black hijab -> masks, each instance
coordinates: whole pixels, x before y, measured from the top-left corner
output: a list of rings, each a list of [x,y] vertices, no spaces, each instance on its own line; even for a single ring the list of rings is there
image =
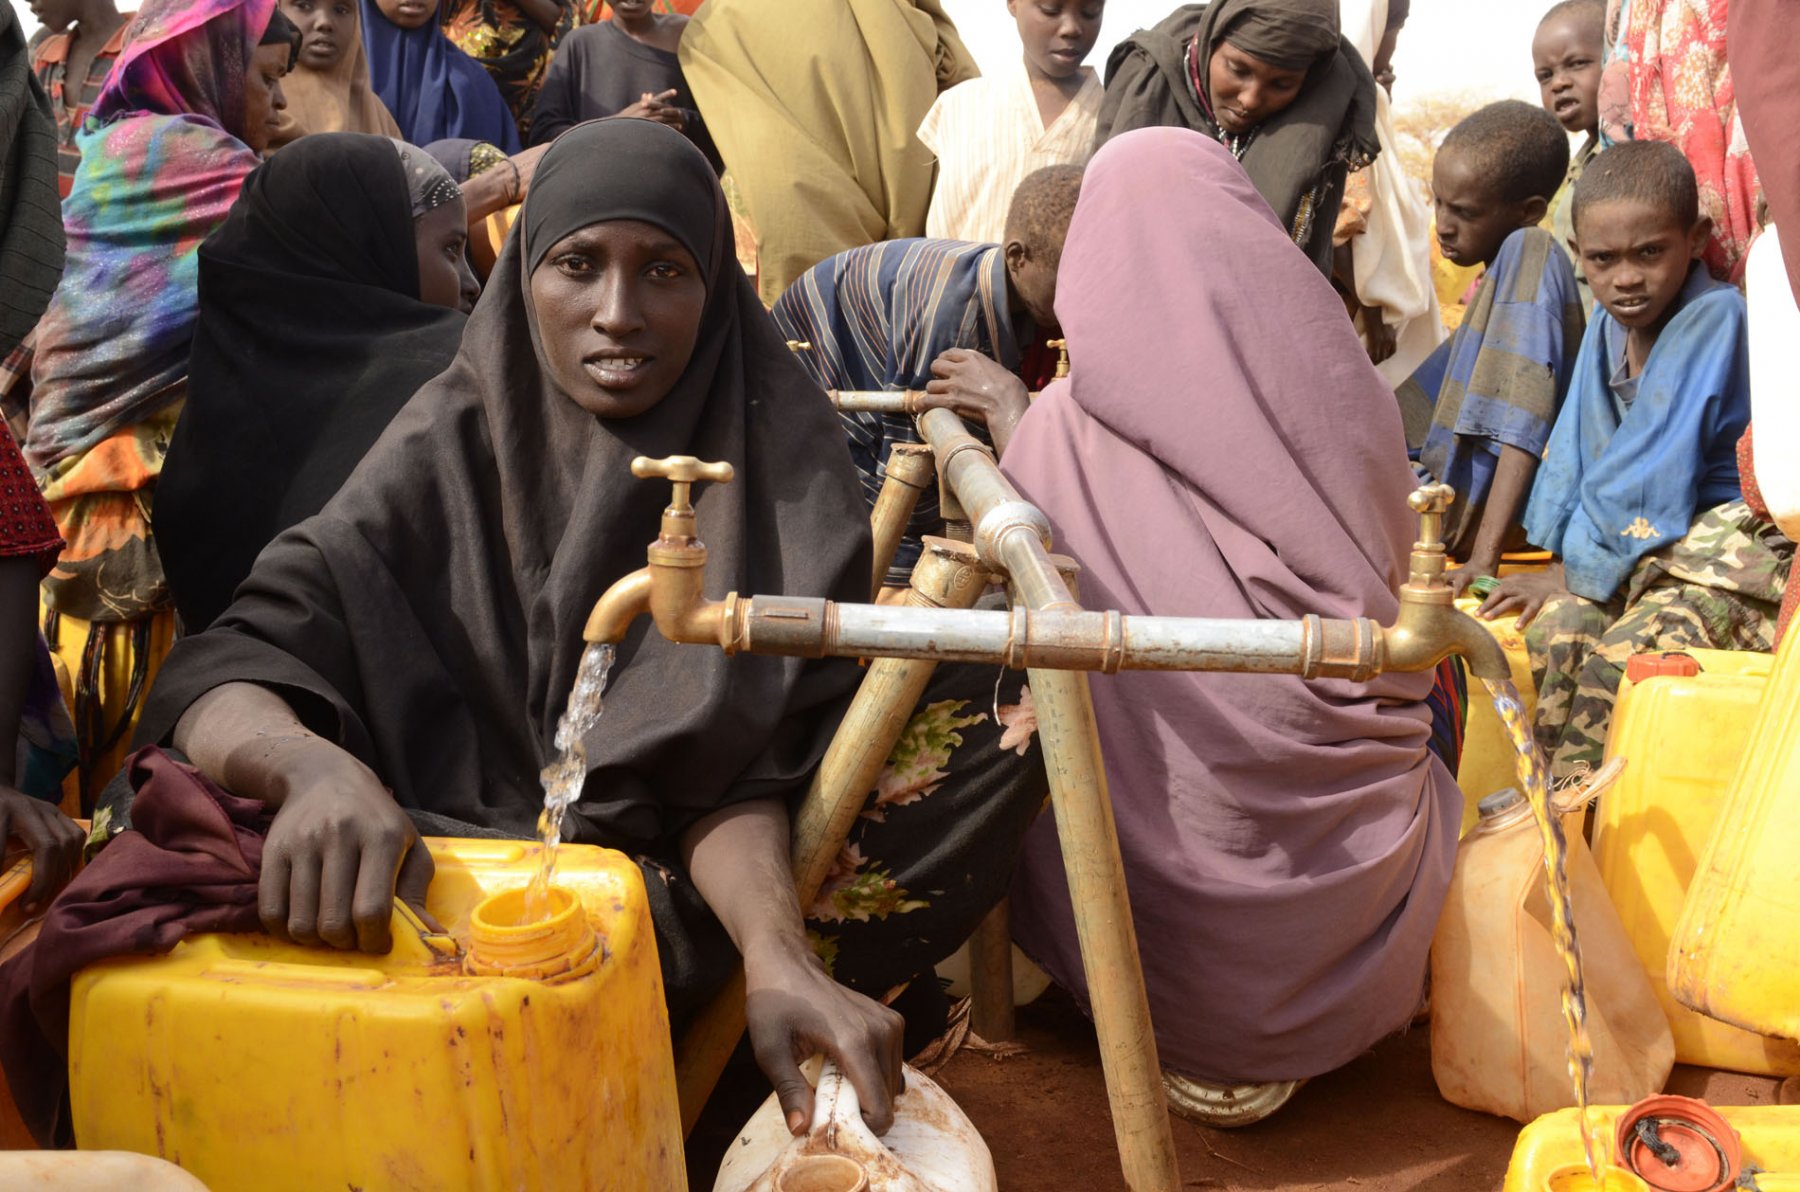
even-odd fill
[[[0,0],[0,356],[6,355],[29,333],[43,312],[62,274],[64,237],[59,204],[56,130],[50,103],[32,71],[32,57],[10,0]]]
[[[592,604],[613,581],[642,565],[670,487],[630,476],[630,458],[685,453],[734,464],[737,479],[697,491],[698,532],[711,550],[706,589],[866,599],[869,550],[865,509],[838,419],[786,346],[737,265],[726,203],[706,158],[677,132],[647,121],[618,118],[576,127],[550,147],[451,368],[418,392],[325,511],[275,540],[214,628],[176,644],[148,701],[139,740],[163,740],[192,700],[220,683],[243,679],[279,690],[311,727],[359,755],[391,786],[400,805],[527,836],[542,804],[538,780],[582,650],[581,631]],[[799,793],[821,754],[857,679],[854,665],[738,655],[666,642],[641,618],[622,647],[600,723],[585,741],[590,772],[568,829],[573,839],[634,849],[668,842],[698,816],[735,801]],[[708,285],[694,356],[670,395],[640,417],[603,422],[580,409],[548,379],[529,292],[529,265],[566,233],[610,219],[647,219],[692,248]]]
[[[1208,109],[1212,100],[1193,87],[1189,58],[1190,46],[1196,51],[1203,85],[1213,50],[1224,39],[1278,67],[1307,71],[1300,93],[1290,106],[1261,123],[1240,148],[1239,161],[1288,233],[1328,276],[1331,271],[1331,238],[1348,171],[1364,168],[1377,155],[1375,84],[1369,68],[1339,30],[1337,0],[1215,0],[1210,4],[1186,4],[1150,30],[1141,30],[1115,47],[1108,60],[1105,94],[1097,121],[1095,148],[1122,131],[1153,126],[1187,127],[1222,140],[1220,128]]]
[[[158,484],[153,527],[177,608],[188,632],[201,631],[223,611],[259,553],[279,532],[320,511],[413,393],[452,363],[467,320],[461,313],[421,302],[408,181],[393,141],[368,134],[330,133],[302,138],[253,170],[229,216],[199,249],[199,315],[191,358],[187,399]]]

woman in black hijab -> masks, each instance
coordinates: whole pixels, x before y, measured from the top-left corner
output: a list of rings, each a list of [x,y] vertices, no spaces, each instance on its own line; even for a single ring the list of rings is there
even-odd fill
[[[1108,60],[1104,100],[1097,121],[1095,148],[1116,134],[1141,127],[1178,126],[1202,132],[1230,148],[1292,238],[1328,277],[1332,271],[1332,236],[1348,173],[1365,167],[1377,155],[1375,82],[1368,66],[1339,30],[1339,0],[1214,0],[1209,4],[1186,4],[1155,26],[1117,44]]]
[[[420,150],[376,135],[333,133],[304,137],[253,171],[225,223],[199,249],[199,317],[190,364],[188,395],[159,483],[154,528],[176,607],[189,634],[204,629],[222,612],[263,547],[280,532],[322,509],[405,402],[452,362],[477,291],[462,254],[466,232],[461,195],[445,170]]]
[[[213,628],[176,644],[146,709],[140,741],[171,740],[223,786],[278,806],[259,884],[264,925],[297,940],[384,951],[393,893],[420,902],[432,874],[414,822],[443,834],[533,835],[554,728],[575,676],[585,616],[608,584],[641,565],[669,489],[629,477],[630,458],[684,453],[733,464],[737,478],[696,495],[697,532],[710,549],[706,589],[866,599],[870,548],[859,488],[835,415],[795,360],[737,267],[727,207],[706,158],[675,131],[626,118],[576,127],[551,146],[450,369],[417,393],[324,511],[274,540]],[[744,954],[751,1041],[793,1118],[805,1123],[811,1097],[795,1058],[824,1049],[845,1067],[873,1124],[885,1129],[899,1078],[900,1022],[890,1011],[832,981],[809,947],[788,867],[787,802],[804,790],[858,678],[852,664],[748,656],[668,643],[640,620],[622,645],[601,722],[585,739],[587,776],[564,837],[631,851],[643,862],[673,1019],[701,1003]],[[814,918],[836,933],[838,979],[878,995],[953,950],[1004,889],[1019,839],[1042,801],[1041,771],[997,747],[998,726],[954,712],[992,692],[992,672],[945,668],[969,690],[959,703],[933,689],[920,740],[894,762]]]

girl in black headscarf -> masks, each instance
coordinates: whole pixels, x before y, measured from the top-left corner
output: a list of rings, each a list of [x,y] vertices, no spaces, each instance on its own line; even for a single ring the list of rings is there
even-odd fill
[[[1178,126],[1203,132],[1230,148],[1296,244],[1329,276],[1332,271],[1332,236],[1348,173],[1365,167],[1377,154],[1375,83],[1370,70],[1339,29],[1339,0],[1216,0],[1182,6],[1155,27],[1118,43],[1108,60],[1105,95],[1097,122],[1095,148],[1117,133],[1143,127]]]
[[[461,193],[444,169],[420,150],[376,135],[330,133],[304,137],[253,171],[225,223],[204,242],[199,253],[199,316],[189,370],[188,400],[173,436],[159,485],[154,527],[175,603],[188,633],[204,630],[222,611],[264,546],[281,531],[320,510],[411,395],[452,361],[477,292],[463,255],[466,231]]]
[[[835,415],[795,360],[737,267],[725,199],[704,156],[675,131],[628,118],[578,126],[551,146],[450,370],[419,390],[324,511],[274,540],[213,628],[178,643],[153,693],[139,740],[171,740],[222,785],[279,806],[263,857],[261,916],[270,930],[304,941],[385,951],[392,894],[421,901],[432,867],[413,824],[446,834],[531,835],[543,798],[537,781],[576,671],[585,616],[608,584],[641,565],[669,488],[629,476],[631,457],[689,454],[734,465],[734,482],[703,487],[695,499],[698,533],[710,549],[706,589],[866,599],[870,550],[858,484]],[[874,1124],[885,1129],[898,1080],[899,1022],[890,1011],[832,981],[809,948],[788,865],[787,801],[804,790],[858,678],[853,664],[726,654],[667,642],[640,620],[621,646],[602,721],[585,739],[587,776],[564,837],[629,850],[642,859],[673,1018],[698,1005],[744,955],[751,1039],[791,1114],[805,1121],[811,1097],[794,1057],[824,1049],[845,1065]],[[946,703],[938,685],[917,736],[883,776],[876,821],[865,820],[813,916],[837,944],[837,978],[878,994],[953,950],[1003,890],[1020,836],[1041,803],[1042,773],[997,746],[998,726],[956,712],[992,691],[992,673],[945,668],[969,693]]]

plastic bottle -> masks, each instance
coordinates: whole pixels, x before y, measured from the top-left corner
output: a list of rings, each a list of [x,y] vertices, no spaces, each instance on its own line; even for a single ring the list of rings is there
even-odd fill
[[[1529,805],[1515,789],[1482,800],[1480,822],[1461,844],[1447,901],[1432,947],[1431,1066],[1441,1094],[1451,1103],[1528,1122],[1545,1113],[1575,1104],[1566,1055],[1569,1038],[1560,1007],[1565,970],[1553,942],[1543,853]],[[1669,1026],[1579,833],[1568,834],[1567,880],[1583,965],[1588,1031],[1596,1058],[1588,1093],[1593,1104],[1630,1103],[1660,1091],[1672,1068],[1674,1047]]]
[[[745,1125],[727,1155],[714,1184],[714,1192],[995,1192],[997,1185],[991,1155],[977,1131],[945,1091],[911,1067],[904,1069],[906,1091],[895,1100],[895,1122],[885,1136],[876,1137],[863,1121],[856,1092],[833,1064],[815,1060],[806,1067],[809,1080],[818,1069],[813,1119],[806,1135],[790,1137],[778,1099],[771,1095]]]

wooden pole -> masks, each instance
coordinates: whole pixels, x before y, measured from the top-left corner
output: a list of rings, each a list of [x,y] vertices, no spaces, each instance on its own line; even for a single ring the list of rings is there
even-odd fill
[[[1033,669],[1028,673],[1050,780],[1051,795],[1123,1173],[1131,1192],[1178,1192],[1180,1180],[1109,793],[1086,674],[1082,672]]]
[[[878,658],[872,662],[792,821],[792,855],[798,898],[803,911],[814,899],[864,806],[881,770],[910,719],[937,665],[930,661]],[[676,1073],[684,1134],[691,1131],[745,1028],[745,991],[741,966],[690,1026],[676,1049]],[[927,537],[925,551],[913,572],[906,603],[918,607],[969,608],[987,585],[990,578],[970,545]]]
[[[1014,996],[1009,901],[1003,898],[979,924],[969,943],[971,1010],[970,1028],[986,1042],[1006,1042],[1013,1039],[1015,1032]]]
[[[871,596],[878,596],[921,494],[935,476],[935,461],[931,448],[922,444],[896,444],[889,455],[882,484],[871,517],[873,549]]]

